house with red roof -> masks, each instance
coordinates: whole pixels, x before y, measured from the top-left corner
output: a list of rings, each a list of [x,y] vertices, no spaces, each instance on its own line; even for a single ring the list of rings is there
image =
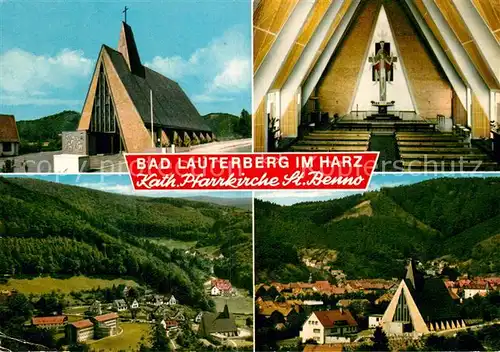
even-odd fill
[[[88,319],[82,320],[71,323],[66,326],[66,338],[69,343],[80,343],[94,338],[94,324]]]
[[[318,344],[341,343],[346,343],[350,342],[349,335],[355,334],[358,328],[358,324],[352,315],[349,310],[341,309],[338,310],[320,311],[313,312],[304,323],[300,335],[302,342],[304,343],[309,340],[315,340]]]
[[[54,329],[59,328],[65,326],[68,320],[68,317],[63,315],[59,315],[61,316],[55,316],[37,317],[33,317],[31,322],[34,327],[45,329]]]
[[[118,332],[118,321],[119,315],[115,312],[109,313],[97,316],[91,318],[95,328],[95,335],[97,338],[101,338],[109,336],[115,336]]]
[[[227,280],[223,279],[213,279],[211,282],[211,288],[210,292],[212,296],[216,296],[231,295],[233,291],[231,283]]]

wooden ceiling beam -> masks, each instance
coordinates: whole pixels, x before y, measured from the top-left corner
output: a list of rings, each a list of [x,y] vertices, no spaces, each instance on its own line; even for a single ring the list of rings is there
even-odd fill
[[[464,82],[448,57],[445,51],[446,47],[444,49],[435,36],[420,12],[414,0],[406,0],[406,4],[419,28],[433,52],[446,75],[463,106],[466,106],[467,100],[467,88]]]
[[[456,35],[448,21],[434,1],[430,0],[423,0],[427,13],[435,23],[442,37],[449,49],[449,52],[453,57],[455,61],[474,93],[477,97],[480,104],[485,111],[490,111],[490,92],[489,88],[478,71],[474,63],[458,38],[466,39],[466,35],[462,32]]]
[[[253,111],[256,111],[261,101],[270,89],[272,84],[276,78],[278,73],[290,52],[309,15],[311,10],[316,2],[322,0],[316,0],[312,1],[298,1],[291,13],[274,40],[271,47],[256,70],[254,77],[254,84]],[[271,3],[277,0],[261,0],[259,8],[266,3]],[[254,17],[254,31],[259,19]]]
[[[470,32],[481,56],[488,68],[488,74],[490,79],[495,81],[494,84],[489,84],[490,88],[496,89],[500,89],[500,45],[494,35],[489,28],[481,15],[474,6],[472,2],[466,1],[456,1],[455,6],[464,23]],[[463,44],[467,46],[472,44]]]
[[[302,107],[306,104],[309,98],[314,90],[337,47],[344,35],[361,1],[362,0],[353,0],[349,7],[341,19],[340,22],[329,39],[320,56],[315,60],[314,65],[303,82],[302,87]]]

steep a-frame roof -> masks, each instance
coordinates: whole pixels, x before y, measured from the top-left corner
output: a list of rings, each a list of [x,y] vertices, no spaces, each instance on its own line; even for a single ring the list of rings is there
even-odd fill
[[[423,319],[427,322],[447,320],[460,318],[458,307],[451,296],[442,279],[434,278],[428,278],[423,281],[422,286],[418,289],[413,289],[408,281],[406,282],[408,286]]]
[[[176,128],[197,131],[209,132],[211,130],[180,86],[174,81],[147,67],[142,66],[142,70],[138,73],[131,72],[124,56],[119,52],[105,45],[104,44],[103,48],[109,56],[114,67],[141,117],[146,124],[150,124],[150,90],[152,90],[153,96],[153,120],[154,124],[166,128]]]
[[[176,129],[188,131],[211,132],[210,128],[178,83],[143,65],[140,58],[131,27],[123,22],[117,51],[106,45],[102,46],[83,110],[79,130],[89,129],[98,75],[101,65],[103,65],[107,76],[110,90],[116,105],[118,121],[127,151],[139,151],[149,146],[150,138],[146,129],[151,124],[151,91],[153,103],[153,122],[156,128]]]

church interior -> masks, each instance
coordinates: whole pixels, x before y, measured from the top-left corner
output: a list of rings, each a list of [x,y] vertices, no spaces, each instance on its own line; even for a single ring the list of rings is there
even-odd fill
[[[417,171],[438,167],[450,170],[499,170],[500,157],[500,3],[496,0],[468,0],[452,2],[448,0],[323,0],[308,1],[289,0],[259,0],[254,2],[254,101],[254,151],[259,152],[287,151],[296,152],[351,152],[380,151],[378,171],[408,170]]]

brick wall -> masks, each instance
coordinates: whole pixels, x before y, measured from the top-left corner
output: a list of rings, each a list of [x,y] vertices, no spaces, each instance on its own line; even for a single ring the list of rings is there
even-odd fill
[[[420,115],[427,118],[435,118],[439,114],[449,117],[452,113],[452,88],[445,75],[439,67],[437,62],[432,58],[433,54],[426,48],[421,38],[399,2],[390,0],[392,1],[384,1],[384,5],[399,49],[402,60],[409,82],[411,91],[415,100],[417,110]]]
[[[362,2],[359,16],[353,20],[352,25],[340,46],[334,54],[323,75],[317,86],[317,92],[319,99],[319,104],[321,111],[328,112],[332,117],[334,113],[344,114],[348,113],[353,99],[360,71],[363,65],[368,43],[371,36],[372,29],[376,21],[381,0],[371,0]]]

